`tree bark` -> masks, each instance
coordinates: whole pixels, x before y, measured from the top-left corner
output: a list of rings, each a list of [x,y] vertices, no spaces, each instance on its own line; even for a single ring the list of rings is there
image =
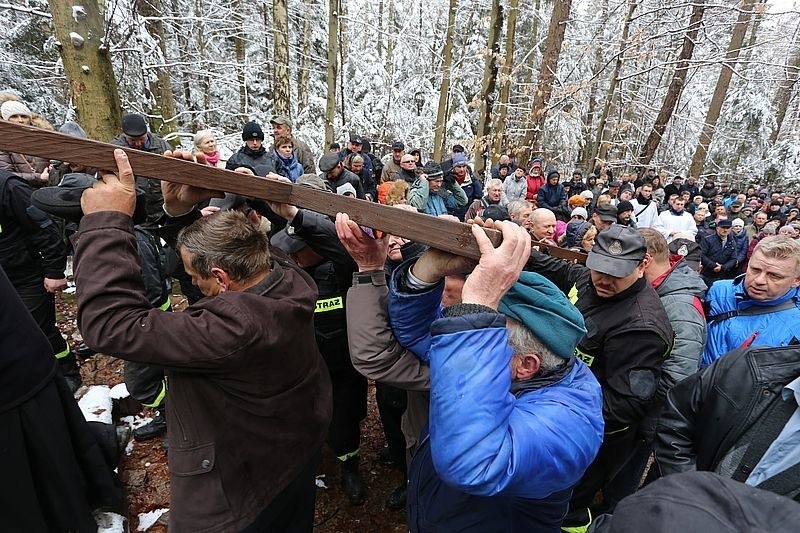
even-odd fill
[[[150,93],[150,99],[154,104],[150,110],[150,122],[151,128],[162,136],[177,131],[178,127],[174,120],[175,114],[175,108],[170,71],[164,66],[156,67],[156,77],[148,76],[148,89]],[[164,12],[161,0],[139,0],[136,7],[140,15],[146,17],[145,26],[148,32],[158,44],[159,53],[158,62],[164,64],[167,58],[166,41],[163,22],[160,18]]]
[[[56,37],[61,44],[59,48],[73,103],[76,109],[76,118],[90,138],[108,141],[119,132],[121,121],[121,106],[115,77],[107,43],[105,39],[103,2],[96,0],[83,0],[72,2],[60,0],[49,0]],[[82,14],[73,18],[73,7],[83,7]],[[71,40],[70,33],[78,34],[82,39]]]
[[[297,88],[298,94],[298,114],[303,112],[307,106],[308,102],[308,88],[310,76],[312,45],[312,4],[310,0],[304,0],[304,7],[306,14],[304,19],[303,32],[302,54],[299,67]]]
[[[433,159],[440,162],[444,151],[444,134],[446,123],[449,91],[451,80],[452,54],[453,48],[453,40],[455,24],[455,18],[458,5],[458,0],[449,0],[447,29],[444,43],[442,67],[441,68],[442,78],[440,87],[436,121],[434,131],[434,148]]]
[[[705,7],[704,0],[694,0],[688,27],[684,36],[681,50],[678,57],[678,62],[661,107],[654,124],[640,152],[639,161],[641,166],[649,165],[657,149],[667,125],[673,113],[683,89],[689,69],[689,63],[692,57],[698,33],[701,26]]]
[[[491,132],[493,124],[492,113],[496,96],[495,92],[497,83],[499,46],[499,38],[502,31],[504,14],[500,0],[492,0],[491,16],[490,20],[486,51],[486,57],[481,92],[481,106],[478,120],[475,151],[474,171],[477,176],[483,176],[488,157],[490,165],[494,156],[491,152],[492,142]]]
[[[291,117],[291,96],[289,74],[288,25],[288,13],[287,0],[273,0],[273,19],[274,23],[273,32],[274,77],[273,94],[273,113]]]
[[[498,114],[496,122],[494,126],[495,135],[494,142],[494,151],[497,155],[507,148],[506,143],[506,121],[508,113],[508,106],[510,98],[511,82],[512,74],[514,70],[514,61],[516,30],[516,26],[519,9],[519,0],[510,0],[509,3],[507,20],[506,21],[505,52],[501,62],[501,70],[499,80],[500,89],[498,107]]]
[[[777,140],[784,122],[794,86],[796,85],[800,76],[800,40],[794,42],[795,49],[785,69],[785,77],[781,82],[773,98],[772,105],[775,110],[775,117],[776,125],[770,136],[770,144],[774,145]]]
[[[709,147],[712,141],[716,126],[730,83],[745,37],[752,13],[754,0],[742,0],[737,20],[733,28],[729,45],[726,56],[721,68],[702,130],[689,169],[689,175],[696,178],[700,178]]]
[[[233,36],[236,61],[236,72],[238,85],[239,99],[239,114],[243,117],[248,117],[248,94],[246,80],[246,44],[242,35],[244,25],[243,0],[234,0],[233,5],[233,15],[236,22],[237,29]]]
[[[325,133],[325,140],[326,146],[333,142],[334,138],[334,125],[336,105],[336,94],[338,47],[338,0],[328,0],[328,36],[327,65],[327,89],[326,110]]]
[[[588,165],[593,168],[596,160],[602,151],[604,156],[607,150],[602,148],[604,139],[611,133],[606,131],[606,127],[612,104],[615,98],[616,87],[619,81],[618,78],[623,64],[625,51],[628,45],[629,28],[633,15],[638,4],[638,0],[628,0],[628,10],[623,25],[623,29],[620,41],[619,48],[610,80],[608,92],[606,96],[604,106],[597,124],[597,128],[594,142],[592,148],[591,155],[588,159]]]
[[[531,125],[524,143],[529,155],[542,153],[543,131],[553,84],[557,71],[558,63],[571,8],[571,0],[555,0],[547,34],[547,42],[543,53],[542,62],[533,101],[531,119]]]

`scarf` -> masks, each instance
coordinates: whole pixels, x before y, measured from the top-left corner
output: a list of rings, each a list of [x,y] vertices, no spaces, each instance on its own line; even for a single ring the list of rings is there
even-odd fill
[[[216,166],[219,161],[221,157],[219,150],[218,150],[213,153],[214,154],[208,155],[210,154],[205,154],[207,163],[212,166]]]
[[[280,162],[288,177],[294,184],[303,173],[303,167],[299,163],[294,154],[292,154],[290,158],[285,158],[276,151],[273,151]]]

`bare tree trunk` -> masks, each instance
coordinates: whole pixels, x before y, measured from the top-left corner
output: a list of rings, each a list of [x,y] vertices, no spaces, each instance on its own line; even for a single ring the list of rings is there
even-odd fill
[[[794,86],[796,85],[800,76],[800,41],[795,41],[795,49],[785,69],[785,77],[781,82],[773,98],[772,105],[775,110],[775,115],[776,125],[770,136],[770,144],[774,145],[777,140],[784,122]]]
[[[659,113],[640,153],[639,160],[640,165],[645,166],[649,165],[661,140],[663,134],[676,106],[685,83],[689,67],[705,8],[704,0],[694,0],[688,28],[684,37],[681,51],[678,57],[678,62]]]
[[[188,52],[188,37],[184,23],[179,17],[174,21],[175,29],[175,33],[178,49],[178,54],[181,64],[179,71],[181,89],[180,93],[183,99],[184,109],[191,111],[195,111],[192,101],[191,87],[192,85],[192,77],[188,67],[191,63],[191,59]],[[200,128],[198,123],[196,114],[191,113],[192,119],[192,129],[196,130]],[[171,0],[171,7],[173,12],[179,12],[179,5],[178,0]]]
[[[304,6],[306,13],[304,20],[303,31],[302,55],[300,61],[297,86],[298,94],[298,114],[303,112],[307,106],[308,102],[308,87],[310,76],[312,45],[312,17],[311,15],[312,5],[310,0],[304,0]]]
[[[383,21],[384,17],[384,0],[379,0],[378,7],[377,23],[378,29],[376,33],[376,42],[377,56],[382,59],[384,55],[383,45],[384,35]]]
[[[177,125],[174,120],[175,114],[175,108],[171,77],[169,70],[165,66],[161,66],[156,69],[156,80],[148,75],[148,88],[154,106],[150,110],[152,130],[163,136],[178,130]],[[162,64],[166,62],[167,55],[165,34],[163,22],[160,18],[164,12],[161,0],[139,0],[136,5],[138,13],[146,18],[145,26],[149,34],[157,41],[160,54],[158,60]]]
[[[288,13],[287,0],[273,0],[273,19],[274,23],[273,34],[274,75],[273,96],[273,113],[291,117],[291,97],[289,73],[288,26]]]
[[[333,142],[334,138],[334,129],[336,98],[336,92],[338,49],[339,30],[338,19],[338,0],[328,0],[328,26],[327,79],[326,118],[325,127],[325,140],[326,146]]]
[[[696,149],[693,156],[689,170],[689,175],[696,178],[700,177],[708,150],[712,141],[717,122],[731,81],[733,70],[736,65],[747,30],[752,13],[754,0],[743,0],[740,9],[737,19],[732,31],[730,43],[715,87]]]
[[[500,0],[492,0],[491,16],[486,51],[486,57],[481,92],[481,106],[478,119],[475,152],[474,173],[482,177],[485,169],[487,156],[490,165],[494,156],[491,152],[492,140],[490,133],[492,126],[492,112],[494,105],[498,69],[499,39],[503,25],[503,10]]]
[[[449,91],[451,80],[452,54],[453,48],[453,40],[455,25],[455,18],[458,5],[458,0],[449,0],[448,19],[444,45],[442,66],[441,70],[442,76],[440,87],[436,121],[434,132],[434,147],[433,159],[440,162],[443,152],[444,134],[446,123]]]
[[[239,113],[245,117],[248,115],[248,96],[246,80],[246,56],[245,41],[242,35],[244,31],[244,17],[242,0],[234,0],[233,5],[233,15],[236,21],[236,30],[234,36],[234,44],[236,60],[236,69],[239,97]]]
[[[499,80],[500,89],[498,107],[498,116],[493,128],[495,133],[494,144],[494,151],[497,155],[507,148],[506,143],[506,121],[508,113],[508,106],[510,98],[511,81],[514,65],[515,42],[516,36],[516,25],[519,8],[519,0],[509,0],[508,14],[506,22],[505,50],[501,65],[501,70]]]
[[[620,41],[619,48],[610,80],[609,87],[604,106],[597,124],[597,128],[594,143],[591,151],[591,155],[588,159],[588,165],[594,167],[595,161],[602,150],[604,158],[606,151],[601,148],[603,141],[610,132],[606,132],[606,126],[611,107],[615,97],[616,87],[618,83],[618,79],[624,59],[624,54],[628,44],[629,28],[633,15],[638,4],[638,0],[628,0],[628,10],[623,25],[623,29]]]
[[[103,1],[95,0],[83,0],[72,2],[60,0],[49,0],[56,37],[61,44],[59,48],[72,99],[76,109],[77,118],[89,137],[100,140],[110,140],[118,133],[121,121],[121,106],[115,77],[107,46],[104,25]]]
[[[556,74],[567,23],[571,8],[571,0],[554,0],[554,5],[548,29],[547,40],[543,54],[541,67],[533,102],[531,126],[524,143],[527,150],[531,153],[540,154],[542,150],[543,131],[553,84]]]
[[[347,66],[347,54],[346,43],[348,38],[347,27],[347,19],[346,4],[339,0],[338,4],[338,8],[340,15],[339,21],[341,25],[338,36],[339,68],[338,75],[340,112],[342,124],[346,124],[346,111],[345,102],[344,77]]]
[[[197,53],[199,57],[206,57],[206,48],[207,44],[205,36],[205,25],[203,17],[203,8],[201,0],[196,0],[195,7],[195,16],[197,19]],[[204,70],[201,75],[201,81],[203,100],[203,106],[201,114],[203,124],[208,123],[208,110],[210,109],[211,95],[211,83],[209,74]]]

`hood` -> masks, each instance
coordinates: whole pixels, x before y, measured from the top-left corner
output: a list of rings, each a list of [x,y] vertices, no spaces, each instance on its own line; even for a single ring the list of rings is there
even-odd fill
[[[703,300],[707,290],[707,286],[698,273],[691,269],[684,259],[673,266],[671,271],[656,289],[657,294],[661,297],[671,294],[684,293],[689,293]]]

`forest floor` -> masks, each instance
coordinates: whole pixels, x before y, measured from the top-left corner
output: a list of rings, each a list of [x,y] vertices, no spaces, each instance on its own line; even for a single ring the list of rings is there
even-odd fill
[[[385,441],[375,402],[374,386],[371,382],[369,390],[368,416],[362,425],[361,471],[367,490],[366,502],[360,506],[353,506],[347,502],[340,485],[339,468],[331,452],[326,448],[319,468],[314,531],[322,533],[399,532],[407,531],[404,511],[387,510],[384,503],[388,496],[403,480],[403,474],[380,461],[379,456]],[[161,511],[170,507],[167,456],[160,438],[142,442],[136,441],[131,438],[120,462],[118,471],[125,488],[126,498],[124,511],[127,518],[129,531],[146,531],[154,533],[165,533],[168,529],[168,512],[161,515]],[[80,368],[84,386],[101,385],[113,386],[123,382],[122,360],[99,354],[82,362]],[[61,294],[57,299],[57,318],[60,329],[74,349],[82,340],[77,329],[75,300],[73,294]],[[133,425],[145,423],[153,413],[146,409],[136,413]],[[114,420],[118,425],[126,423],[119,420],[120,416],[131,414],[142,407],[134,404],[133,412],[120,413],[119,405],[115,405]],[[179,311],[186,307],[185,297],[173,294],[173,308]],[[145,529],[140,529],[142,521],[151,522],[153,516],[162,515],[153,525]]]

